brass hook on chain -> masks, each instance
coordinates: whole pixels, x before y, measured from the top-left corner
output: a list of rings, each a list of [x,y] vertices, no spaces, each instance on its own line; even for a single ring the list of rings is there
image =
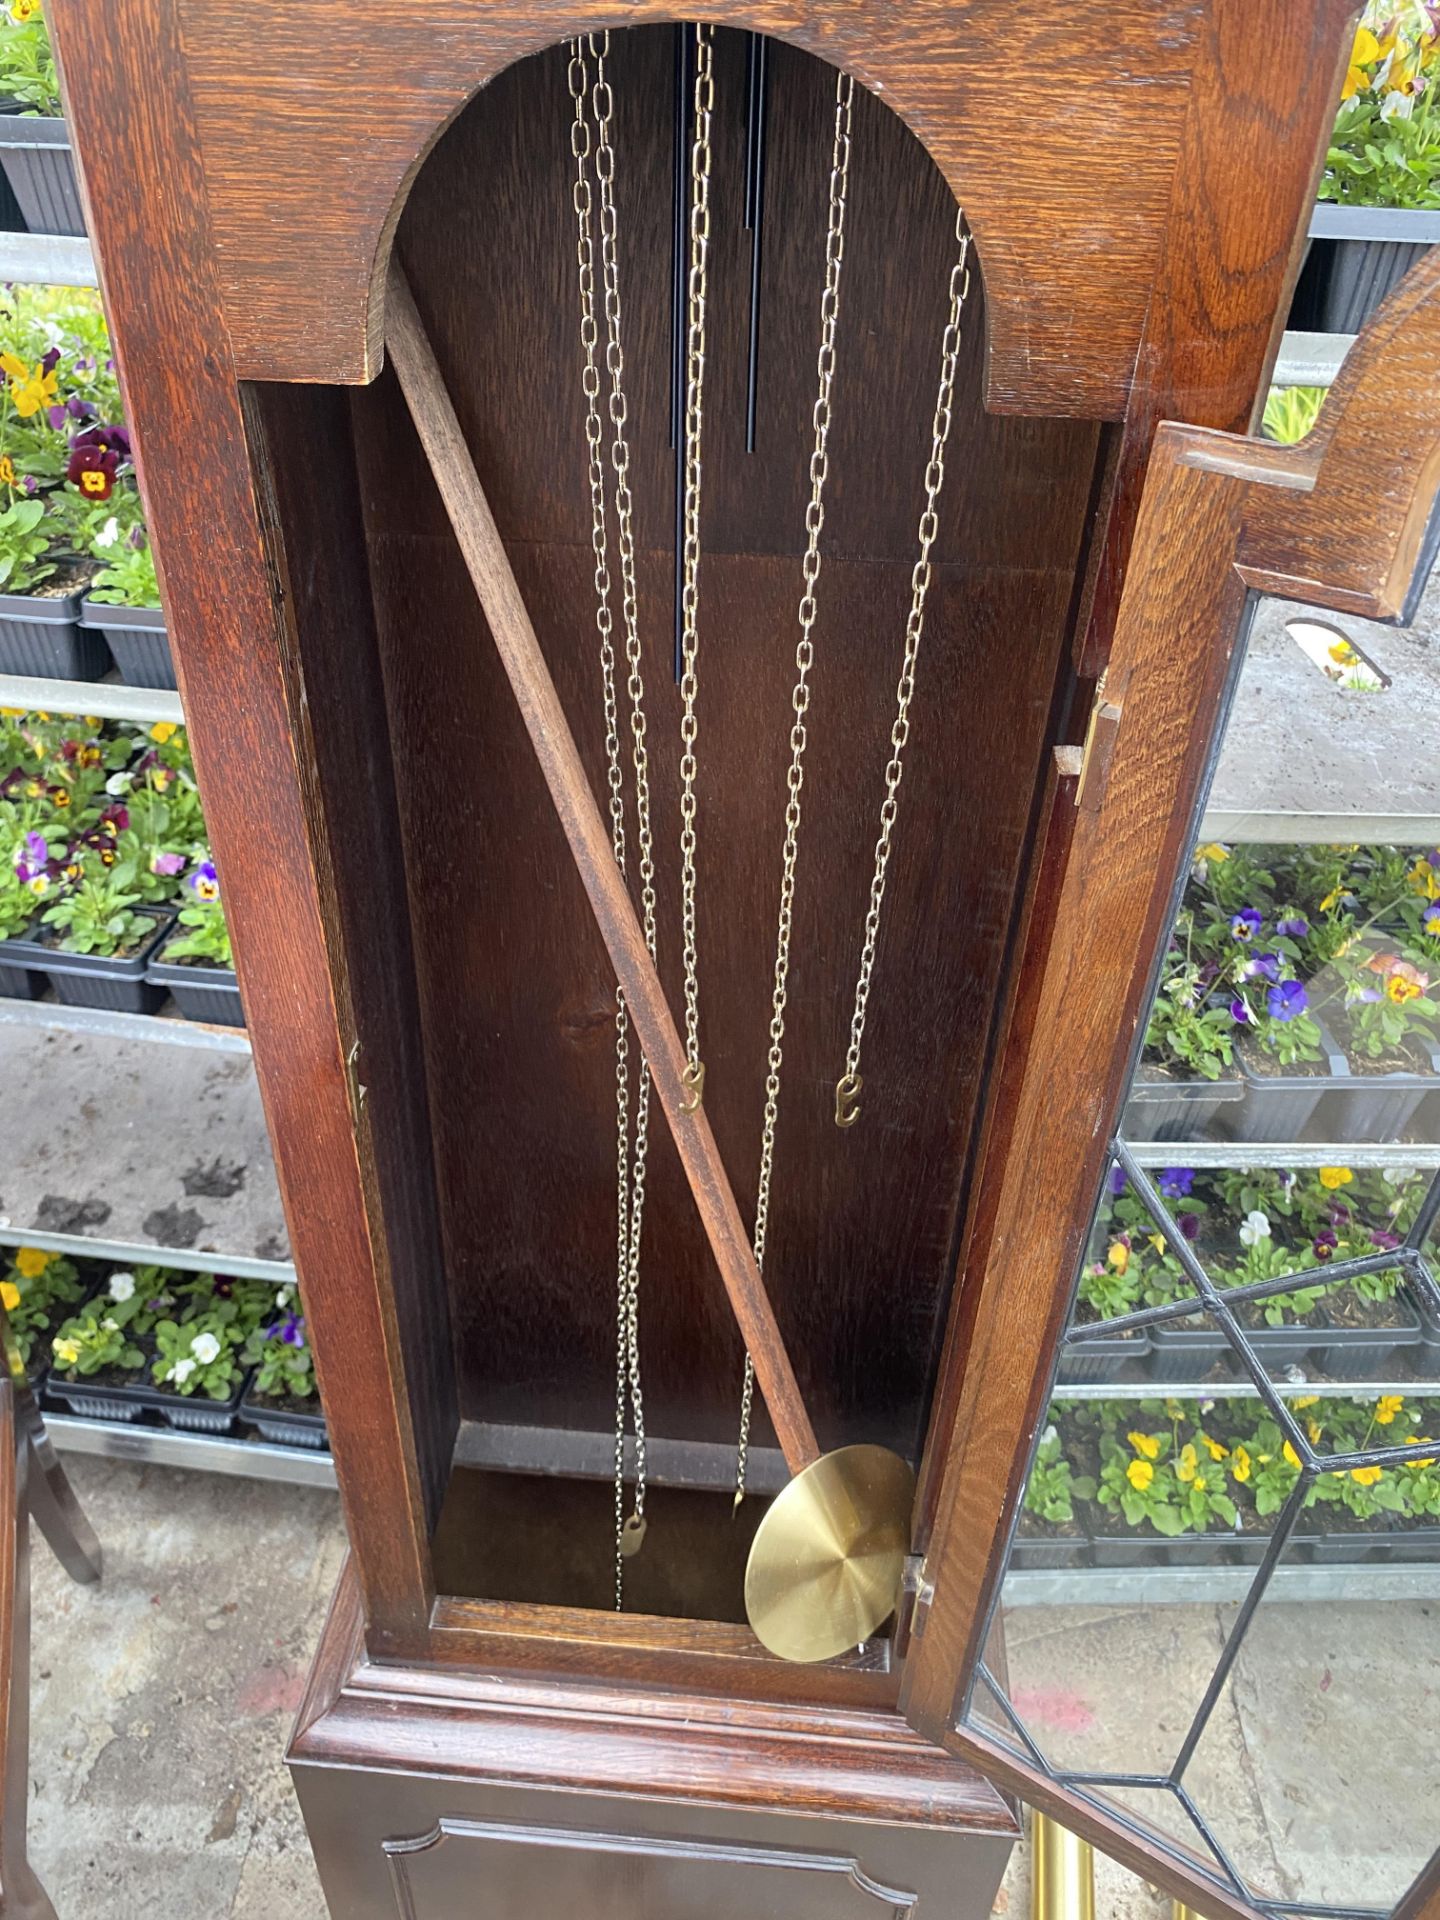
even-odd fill
[[[860,1116],[858,1101],[863,1081],[859,1074],[847,1072],[835,1086],[835,1125],[843,1130],[853,1125]]]
[[[698,1061],[691,1065],[687,1065],[681,1076],[682,1084],[690,1097],[681,1103],[681,1110],[686,1113],[693,1113],[699,1108],[703,1100],[706,1068],[703,1062]]]

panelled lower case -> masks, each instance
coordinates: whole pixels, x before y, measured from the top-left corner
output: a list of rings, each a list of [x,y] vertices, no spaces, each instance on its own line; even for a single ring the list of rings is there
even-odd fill
[[[704,1917],[987,1913],[1016,1829],[1013,1804],[964,1760],[954,1729],[1085,1216],[1076,1205],[1045,1311],[1010,1328],[1006,1381],[966,1366],[996,1246],[1031,1225],[995,1209],[1016,1120],[1046,1071],[1032,1016],[1077,809],[1078,746],[1106,659],[1155,423],[1166,417],[1242,433],[1265,386],[1337,78],[1346,9],[1338,0],[1118,0],[1071,9],[1063,48],[1005,1],[710,7],[698,33],[653,10],[430,0],[308,0],[254,26],[239,0],[53,1],[54,26],[166,584],[167,602],[354,1546],[290,1752],[332,1912],[445,1920],[531,1911]],[[883,1620],[831,1660],[779,1659],[746,1619],[746,1559],[809,1424],[819,1449],[882,1447],[916,1472]],[[616,953],[644,979],[648,911],[630,739],[639,667],[654,835],[653,946],[675,1057],[656,1044],[637,1295],[617,1260]],[[483,490],[503,541],[494,593],[517,589],[599,812],[564,824],[546,773],[562,727],[528,713],[494,599],[483,617],[447,477]],[[702,1109],[744,1226],[734,1273],[758,1282],[748,1238],[763,1200],[763,1308],[750,1342],[773,1403],[792,1367],[799,1428],[755,1397],[742,1502],[734,1500],[745,1344],[714,1251],[725,1195],[693,1191],[677,1148],[704,1060]],[[632,927],[591,911],[612,828],[585,379],[595,384]],[[1058,1117],[1052,1150],[1094,1180],[1143,982],[1122,982],[1088,1028],[1088,1112]],[[459,464],[428,455],[393,304],[405,286],[458,428]],[[626,657],[628,564],[614,499],[614,343],[605,299],[619,286],[635,623]],[[888,762],[902,754],[858,1068],[855,1012]],[[1163,800],[1172,869],[1220,696],[1221,670],[1198,697],[1195,759]],[[785,847],[803,592],[817,578],[804,681],[803,820]],[[633,1208],[644,994],[635,989],[621,1183]],[[773,1053],[777,904],[794,871],[781,1069]],[[593,330],[587,345],[575,126],[587,127]],[[695,876],[685,878],[683,717],[693,690]],[[767,1062],[778,1078],[772,1181],[761,1189]],[[617,1520],[645,1521],[615,1609]],[[894,738],[908,622],[919,640],[912,697]],[[958,1469],[986,1457],[988,1488],[957,1503]],[[696,355],[696,233],[703,230],[703,353]],[[617,1401],[628,1436],[619,1506],[613,1475]],[[1264,58],[1281,25],[1311,56]],[[647,1441],[639,1512],[636,1387]]]

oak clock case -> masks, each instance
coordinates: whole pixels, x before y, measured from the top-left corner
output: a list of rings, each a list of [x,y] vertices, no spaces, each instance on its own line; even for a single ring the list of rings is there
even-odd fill
[[[1075,69],[1037,79],[1036,114],[1056,127],[1091,82],[1105,103],[1082,152],[1017,153],[991,40],[1014,11],[856,6],[785,22],[719,7],[697,32],[557,9],[327,4],[286,9],[242,73],[228,1],[141,0],[101,19],[54,0],[57,37],[329,1417],[353,1552],[291,1752],[334,1912],[438,1915],[487,1874],[493,1908],[641,1887],[657,1912],[986,1912],[1015,1829],[1012,1803],[961,1759],[955,1708],[998,1569],[1009,1481],[1021,1471],[1052,1338],[1045,1311],[1006,1329],[1006,1360],[967,1365],[998,1247],[1032,1230],[1028,1204],[996,1210],[1017,1116],[1044,1082],[1028,1023],[1076,817],[1103,800],[1103,751],[1087,799],[1078,749],[1113,629],[1153,428],[1159,418],[1243,432],[1265,376],[1338,76],[1344,8],[1202,7],[1162,35],[1148,4],[1074,22]],[[630,740],[625,564],[615,514],[599,175],[593,176],[603,464],[633,940],[585,883],[614,858],[588,458],[570,34],[609,74],[634,596],[654,827],[655,1045],[636,1332],[646,1429],[641,1513],[616,1173],[634,1197],[634,1154],[617,1156],[615,953],[645,985],[643,881]],[[781,1658],[746,1618],[746,1568],[764,1517],[813,1451],[866,1447],[916,1475],[888,1605],[856,1644],[824,1660]],[[781,1087],[759,1308],[747,1325],[759,1384],[735,1506],[746,1341],[675,1140],[682,1088],[698,1105],[743,1226],[739,1279],[752,1278],[779,890],[842,102],[848,155]],[[697,1047],[681,930],[695,69],[712,63],[695,750]],[[546,676],[598,806],[593,858],[578,864],[519,699],[496,605],[478,598],[456,498],[490,511]],[[965,246],[942,488],[859,1066],[850,1052],[946,340]],[[1094,1112],[1049,1151],[1094,1184],[1124,1061],[1123,1007],[1087,1034]],[[402,293],[452,412],[453,455],[439,458],[399,352]],[[1291,72],[1250,64],[1264,102],[1223,83],[1221,50],[1264,46],[1282,14],[1314,57]],[[288,184],[284,221],[256,199],[252,156],[261,142]],[[97,109],[131,163],[123,172],[84,136]],[[1200,760],[1158,804],[1179,821],[1200,781]],[[1202,749],[1219,679],[1196,692]],[[617,1396],[629,1434],[616,1506]],[[638,1025],[629,1040],[629,1105],[640,1089]]]

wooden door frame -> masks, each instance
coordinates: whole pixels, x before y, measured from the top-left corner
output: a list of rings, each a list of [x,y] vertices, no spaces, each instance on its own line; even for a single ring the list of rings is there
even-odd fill
[[[972,1304],[967,1364],[923,1573],[931,1600],[901,1676],[901,1707],[913,1725],[1208,1914],[1254,1918],[1256,1910],[1215,1886],[1200,1894],[1189,1874],[1107,1814],[1077,1799],[961,1716],[966,1685],[980,1660],[1091,1217],[1147,1008],[1157,959],[1198,826],[1250,595],[1273,594],[1380,621],[1400,622],[1414,610],[1433,553],[1440,472],[1440,250],[1415,269],[1358,339],[1309,439],[1295,447],[1164,424],[1155,441],[1106,680],[1105,700],[1118,714],[1102,763],[1083,776],[1063,880],[1034,926],[1021,977],[1029,995],[1025,1020],[1014,1027],[1003,1111],[994,1117],[964,1292]],[[1433,1862],[1419,1904],[1401,1910],[1433,1920],[1440,1898]]]

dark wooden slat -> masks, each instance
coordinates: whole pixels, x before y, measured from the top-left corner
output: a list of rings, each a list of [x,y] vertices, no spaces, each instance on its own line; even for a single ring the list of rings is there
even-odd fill
[[[392,268],[387,340],[405,395],[541,766],[622,988],[667,1120],[781,1446],[793,1473],[818,1458],[818,1445],[703,1106],[686,1113],[685,1054],[636,913],[479,479],[402,270]]]
[[[346,1516],[376,1648],[423,1642],[431,1601],[424,1490],[410,1414],[410,1392],[388,1272],[387,1228],[366,1113],[353,1114],[347,1061],[357,1037],[334,890],[327,814],[314,791],[305,720],[306,692],[296,638],[260,529],[255,481],[217,274],[201,148],[176,0],[135,0],[98,24],[85,0],[63,0],[46,15],[59,54],[70,122],[106,132],[76,152],[164,590],[169,629],[210,835],[222,880],[266,1115],[325,1396]]]

